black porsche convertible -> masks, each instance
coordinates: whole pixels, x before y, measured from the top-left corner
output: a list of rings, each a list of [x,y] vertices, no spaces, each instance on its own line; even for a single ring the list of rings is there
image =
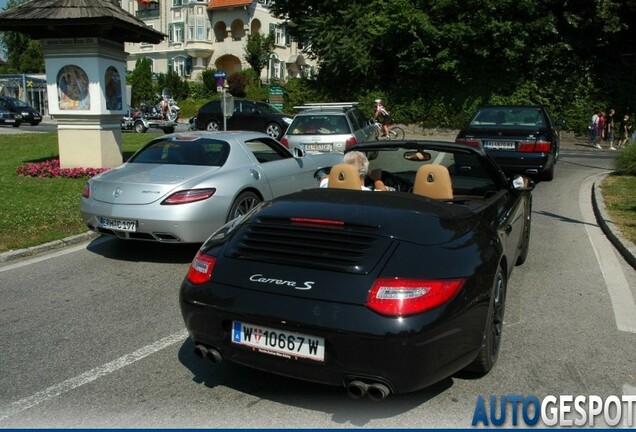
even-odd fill
[[[226,360],[258,369],[303,380],[346,387],[349,396],[382,399],[390,394],[419,390],[464,369],[485,375],[495,364],[501,342],[507,283],[514,266],[524,263],[529,250],[533,182],[522,176],[507,178],[483,149],[447,142],[417,141],[387,141],[355,144],[348,151],[362,151],[370,161],[369,171],[378,169],[390,191],[367,191],[347,184],[350,165],[335,165],[329,174],[329,187],[304,190],[265,202],[241,218],[226,224],[205,242],[193,260],[180,291],[180,305],[185,324],[193,340],[195,353],[216,363]]]

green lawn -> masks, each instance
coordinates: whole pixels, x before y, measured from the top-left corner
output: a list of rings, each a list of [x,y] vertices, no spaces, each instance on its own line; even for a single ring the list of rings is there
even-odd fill
[[[0,202],[0,252],[28,247],[88,231],[80,219],[79,207],[80,195],[86,179],[50,178],[38,178],[19,176],[16,171],[17,167],[27,162],[35,162],[58,157],[57,133],[29,133],[25,134],[0,135],[0,188],[2,195]],[[144,144],[157,135],[153,134],[123,134],[125,159]]]

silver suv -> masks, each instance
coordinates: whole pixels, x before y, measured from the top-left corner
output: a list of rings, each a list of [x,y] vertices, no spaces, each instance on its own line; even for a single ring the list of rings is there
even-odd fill
[[[303,110],[295,116],[285,135],[281,139],[282,143],[289,148],[297,147],[310,152],[342,152],[350,146],[358,142],[378,140],[378,128],[366,118],[357,107],[357,103],[330,103],[328,104],[310,104],[294,108]]]

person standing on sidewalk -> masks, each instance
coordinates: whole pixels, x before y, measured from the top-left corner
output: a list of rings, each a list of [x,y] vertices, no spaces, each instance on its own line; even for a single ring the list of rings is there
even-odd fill
[[[617,150],[613,145],[614,141],[614,125],[615,109],[611,108],[605,122],[605,138],[609,143],[609,150]]]
[[[597,130],[597,134],[594,147],[598,149],[602,149],[601,145],[600,144],[603,140],[604,139],[605,127],[605,114],[603,111],[599,111],[598,116]]]
[[[593,147],[595,144],[598,131],[599,111],[595,110],[588,128],[589,128],[590,134],[589,141],[589,145]]]

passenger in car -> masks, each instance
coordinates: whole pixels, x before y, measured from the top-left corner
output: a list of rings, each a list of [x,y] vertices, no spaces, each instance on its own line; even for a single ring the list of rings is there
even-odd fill
[[[345,154],[343,159],[343,163],[352,165],[356,168],[360,176],[361,188],[363,190],[369,191],[373,190],[378,191],[385,191],[389,190],[381,179],[381,170],[374,170],[371,174],[371,179],[373,182],[373,188],[364,185],[368,173],[369,161],[367,157],[364,153],[357,151],[353,151]],[[321,188],[325,188],[329,187],[329,176],[326,176],[321,179],[320,186]]]

